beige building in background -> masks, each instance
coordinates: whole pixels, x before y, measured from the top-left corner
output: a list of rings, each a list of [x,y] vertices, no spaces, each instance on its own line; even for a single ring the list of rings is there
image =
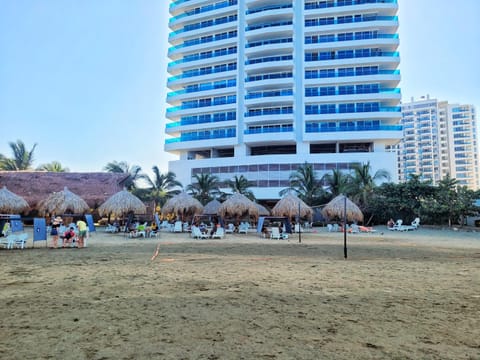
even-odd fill
[[[439,101],[428,96],[415,101],[412,97],[411,102],[402,104],[402,120],[404,135],[403,139],[397,147],[399,180],[406,181],[413,174],[421,175],[422,180],[431,180],[434,185],[449,174],[453,178],[457,179],[460,185],[464,185],[471,189],[476,190],[480,188],[477,117],[475,107],[471,105],[450,104],[446,101]]]

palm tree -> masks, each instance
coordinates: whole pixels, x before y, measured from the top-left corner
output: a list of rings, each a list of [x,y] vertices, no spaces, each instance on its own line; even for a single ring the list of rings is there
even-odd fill
[[[373,175],[371,173],[372,169],[369,161],[368,163],[360,164],[359,163],[352,165],[353,174],[352,175],[352,181],[353,189],[352,193],[355,200],[359,203],[360,207],[364,209],[367,207],[368,199],[373,193],[374,188],[377,186],[376,182],[383,180],[390,181],[390,175],[388,171],[384,169],[380,169],[376,171]]]
[[[147,176],[143,179],[148,183],[149,187],[148,189],[149,197],[162,207],[168,199],[173,196],[179,193],[181,188],[183,187],[181,183],[177,180],[175,173],[169,172],[162,174],[157,166],[153,166],[152,169],[154,176],[153,180]]]
[[[52,163],[43,164],[36,168],[38,169],[35,170],[39,171],[58,172],[68,172],[70,171],[69,168],[65,167],[65,168],[60,164],[62,163],[55,161],[50,162]]]
[[[289,176],[290,186],[280,192],[280,197],[291,191],[295,192],[299,198],[303,200],[307,205],[312,206],[318,204],[323,198],[325,194],[320,180],[317,179],[313,168],[312,164],[305,163],[305,164],[301,166]]]
[[[128,163],[124,161],[120,162],[114,161],[107,164],[104,168],[105,171],[113,173],[119,173],[128,174],[128,178],[125,182],[125,186],[128,190],[132,190],[136,188],[136,182],[141,179],[146,179],[146,175],[141,173],[141,167],[137,165],[133,165],[130,167]]]
[[[255,198],[253,192],[248,188],[251,187],[251,183],[244,175],[240,175],[240,176],[235,175],[233,179],[225,181],[225,184],[229,187],[233,194],[234,193],[239,193],[243,195],[254,202]]]
[[[7,170],[12,171],[27,170],[31,169],[34,160],[33,155],[37,144],[35,144],[30,151],[27,150],[24,143],[20,140],[17,140],[17,142],[9,142],[9,145],[12,151],[13,158],[8,158],[3,155],[0,155],[0,170]]]
[[[203,204],[201,205],[206,205],[210,201],[219,193],[219,179],[217,176],[206,173],[204,174],[195,174],[193,177],[196,181],[191,184],[187,186],[187,190],[198,200]]]
[[[322,179],[323,184],[327,186],[329,191],[333,197],[337,196],[341,194],[348,194],[351,189],[351,178],[349,175],[342,173],[342,171],[338,169],[333,169],[331,174],[325,174]]]

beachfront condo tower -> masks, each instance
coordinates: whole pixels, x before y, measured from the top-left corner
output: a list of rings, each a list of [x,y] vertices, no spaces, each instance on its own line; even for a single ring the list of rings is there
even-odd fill
[[[215,175],[222,181],[243,175],[254,185],[250,188],[258,199],[279,199],[279,191],[289,186],[289,176],[304,163],[311,163],[319,178],[337,168],[347,173],[353,164],[369,162],[373,171],[387,169],[395,182],[398,174],[396,154],[385,149],[398,143],[402,136],[399,80],[397,0],[177,0],[170,3],[169,37],[168,96],[165,150],[178,156],[168,167],[184,185],[192,183],[192,176],[204,173]]]
[[[416,101],[412,98],[410,102],[402,104],[402,122],[404,129],[404,136],[398,147],[399,179],[406,182],[412,174],[419,175],[422,180],[429,180],[435,185],[448,175],[457,180],[459,184],[474,190],[480,189],[480,176],[478,158],[477,122],[475,109],[473,105],[450,104],[446,101],[440,101],[431,98],[427,95]]]

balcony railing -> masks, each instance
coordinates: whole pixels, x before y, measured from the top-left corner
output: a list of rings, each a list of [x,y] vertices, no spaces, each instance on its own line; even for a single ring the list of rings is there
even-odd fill
[[[306,124],[306,133],[316,133],[339,132],[365,131],[402,131],[402,125],[375,125],[367,126],[363,125],[345,126],[340,126],[332,127],[327,124]]]
[[[257,134],[278,133],[293,132],[293,125],[289,125],[287,126],[273,126],[257,128],[253,128],[244,130],[244,134],[247,135]]]
[[[254,99],[268,97],[290,96],[294,95],[293,94],[293,89],[285,89],[283,90],[273,91],[253,92],[248,93],[245,97],[245,99]]]
[[[371,4],[382,3],[397,3],[397,0],[339,0],[335,1],[331,1],[313,2],[307,2],[305,5],[305,10],[320,9],[334,7],[350,6],[355,5]]]
[[[169,67],[172,66],[190,62],[200,60],[218,57],[237,53],[237,48],[235,47],[231,47],[233,48],[226,48],[213,51],[204,52],[186,56],[183,59],[171,62],[168,65]]]
[[[167,98],[168,98],[185,94],[219,89],[232,87],[236,87],[236,79],[232,79],[230,80],[225,80],[213,83],[200,84],[200,85],[193,87],[189,87],[182,90],[171,92],[167,94]]]
[[[169,48],[169,52],[187,47],[214,42],[238,37],[237,36],[237,32],[235,31],[225,33],[217,34],[210,36],[194,39],[186,41],[182,44],[175,46]]]
[[[365,34],[361,33],[359,34],[355,34],[351,33],[351,35],[345,36],[334,35],[322,36],[305,36],[305,44],[315,44],[324,43],[339,42],[360,40],[381,39],[397,39],[399,38],[398,34]]]
[[[305,105],[305,115],[314,115],[337,114],[357,113],[380,112],[400,112],[401,107],[377,107],[373,105],[371,106],[366,106],[362,108],[356,107],[357,108],[345,106],[343,109],[337,108],[333,105],[328,106],[324,105],[319,106],[315,105]],[[326,106],[323,108],[321,107]]]
[[[246,118],[247,117],[261,116],[272,115],[277,115],[292,114],[293,112],[293,107],[283,107],[281,108],[274,108],[254,109],[250,110],[244,114]]]
[[[294,73],[290,72],[286,72],[284,73],[280,73],[266,74],[262,75],[248,76],[245,81],[248,82],[258,81],[275,79],[288,78],[292,78]]]
[[[357,58],[380,57],[399,57],[399,52],[394,52],[372,51],[358,51],[361,50],[370,50],[368,49],[360,49],[358,50],[348,50],[340,52],[331,52],[309,53],[305,53],[305,61],[309,62],[314,61],[325,61],[336,60]]]
[[[250,65],[260,63],[272,62],[283,61],[293,60],[293,55],[285,55],[283,56],[274,56],[259,58],[252,59],[245,62],[245,65]]]
[[[331,71],[326,70],[324,71],[307,71],[305,75],[305,79],[327,78],[340,77],[358,76],[381,75],[400,75],[400,70],[377,70],[379,69],[364,71],[366,70],[357,71],[352,68],[352,70],[339,72],[332,69]]]
[[[206,75],[218,73],[231,71],[236,70],[236,64],[235,64],[224,67],[216,68],[206,68],[190,70],[180,75],[168,78],[168,82],[187,78]]]
[[[245,48],[249,48],[267,45],[277,44],[284,43],[292,43],[294,39],[290,38],[283,38],[281,39],[273,39],[260,41],[247,43]]]
[[[184,28],[170,33],[168,37],[171,37],[187,32],[206,28],[223,24],[232,22],[236,22],[238,19],[237,15],[233,15],[230,17],[224,17],[215,19],[205,22],[201,22],[193,24],[185,25]]]
[[[237,0],[227,0],[225,1],[205,6],[198,8],[196,8],[192,10],[171,18],[169,22],[171,23],[175,21],[185,17],[194,15],[211,11],[231,6],[237,5]]]
[[[365,89],[360,89],[346,90],[336,89],[333,91],[322,91],[322,88],[305,88],[305,96],[307,97],[328,96],[347,95],[370,94],[376,94],[380,93],[385,94],[400,94],[400,88],[384,89],[375,88]]]
[[[248,15],[260,12],[266,11],[283,9],[287,8],[291,8],[293,7],[292,4],[286,4],[284,5],[270,5],[252,9],[247,10],[246,13]]]
[[[285,21],[271,22],[254,25],[248,26],[245,29],[245,31],[251,31],[264,28],[276,27],[281,26],[285,26],[292,25],[293,23],[293,21],[292,21],[288,20],[290,21]]]
[[[186,134],[181,136],[182,137],[176,138],[166,139],[164,143],[168,144],[180,142],[185,142],[203,140],[208,140],[228,138],[232,138],[236,136],[236,129],[232,128],[233,129],[222,130],[224,131],[217,130],[211,131],[213,132],[207,131],[203,132]]]
[[[357,23],[373,21],[398,21],[398,16],[389,16],[367,15],[360,15],[356,16],[351,16],[338,19],[331,17],[315,19],[305,20],[305,27],[311,27],[320,26],[341,24],[352,23]]]

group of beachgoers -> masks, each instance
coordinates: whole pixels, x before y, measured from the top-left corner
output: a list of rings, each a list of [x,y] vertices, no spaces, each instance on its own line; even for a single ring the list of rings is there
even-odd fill
[[[83,220],[79,220],[74,224],[70,224],[63,233],[60,234],[60,230],[63,225],[63,220],[59,215],[52,220],[50,227],[51,227],[50,234],[52,238],[53,246],[51,247],[55,249],[59,247],[57,246],[60,238],[62,243],[62,248],[83,248],[85,245],[85,239],[87,235],[88,230],[87,225]],[[77,232],[75,231],[77,228]]]

